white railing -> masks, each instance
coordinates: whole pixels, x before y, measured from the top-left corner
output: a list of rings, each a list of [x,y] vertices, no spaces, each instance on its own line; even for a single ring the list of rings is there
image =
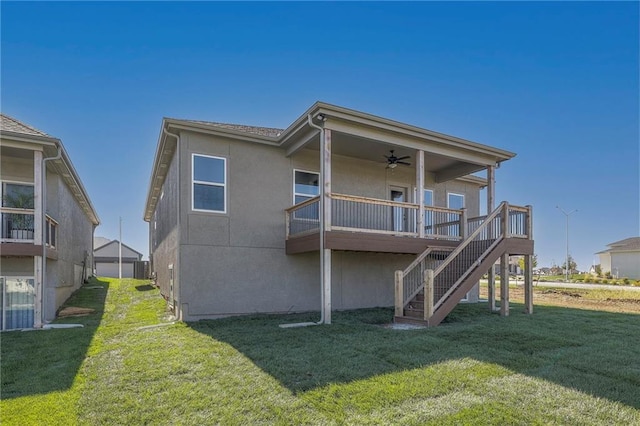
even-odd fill
[[[418,204],[378,199],[358,196],[332,193],[331,229],[338,231],[360,232],[401,236],[419,237],[418,220],[420,209]],[[423,234],[425,238],[460,241],[462,237],[464,228],[464,210],[460,210],[429,206],[424,206],[424,229]],[[315,197],[284,210],[286,214],[286,225],[287,237],[304,235],[319,230],[319,197]]]
[[[0,237],[3,242],[34,242],[34,214],[33,210],[13,208],[4,207],[0,209],[1,221],[1,232]]]

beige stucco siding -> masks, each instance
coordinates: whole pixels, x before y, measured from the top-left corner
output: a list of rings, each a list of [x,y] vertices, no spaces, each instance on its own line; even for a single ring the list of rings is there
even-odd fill
[[[628,252],[617,252],[611,253],[611,272],[621,278],[625,277],[633,279],[640,279],[640,251],[630,251]]]
[[[157,226],[163,223],[164,237],[157,240],[161,232],[154,228],[154,219],[150,224],[153,267],[163,294],[168,295],[168,264],[179,265],[174,288],[179,288],[178,307],[184,320],[263,312],[283,312],[320,310],[320,265],[318,252],[286,256],[285,251],[285,209],[293,204],[293,187],[294,169],[319,172],[319,151],[303,150],[288,158],[283,150],[273,146],[181,131],[179,144],[180,182],[177,178],[177,155],[173,159],[163,186],[163,197],[156,206]],[[333,251],[332,300],[333,310],[393,305],[393,271],[406,267],[414,256]],[[392,171],[385,168],[385,163],[361,160],[334,155],[332,159],[332,188],[334,192],[384,199],[389,199],[389,185],[400,185],[407,188],[412,199],[415,185],[415,167],[402,167]],[[192,211],[192,157],[193,153],[226,158],[226,213]],[[478,215],[478,186],[458,181],[435,185],[433,175],[427,174],[426,187],[434,190],[437,205],[446,206],[446,191],[464,193],[470,216]],[[180,188],[180,233],[171,226],[177,221],[169,218],[168,206],[177,201],[177,184]]]

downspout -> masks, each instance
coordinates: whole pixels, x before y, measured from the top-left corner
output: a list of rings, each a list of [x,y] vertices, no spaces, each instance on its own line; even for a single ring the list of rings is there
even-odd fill
[[[319,247],[321,259],[321,306],[320,310],[321,314],[320,320],[314,324],[320,325],[325,323],[325,311],[324,307],[325,303],[324,290],[324,269],[322,262],[325,245],[324,237],[325,233],[325,225],[324,220],[320,220],[319,227]],[[325,135],[324,127],[319,126],[313,123],[311,113],[307,117],[309,126],[319,130],[320,138],[320,144],[322,147],[322,141]],[[322,195],[319,200],[319,216],[321,219],[324,211],[324,198]],[[322,148],[320,153],[321,175],[323,177],[325,172],[324,167],[324,162],[322,159]]]
[[[320,246],[320,255],[321,261],[320,265],[321,279],[321,305],[320,310],[321,316],[319,322],[306,322],[298,323],[280,324],[279,328],[291,328],[321,325],[325,323],[325,311],[324,307],[325,303],[324,290],[324,270],[323,263],[325,242],[324,241],[324,233],[325,229],[324,220],[320,220],[319,238]],[[311,114],[307,115],[309,127],[319,129],[321,141],[320,145],[322,146],[322,139],[324,138],[325,134],[324,128],[313,123]],[[322,213],[324,209],[324,197],[320,195],[319,204],[319,217],[322,218]],[[321,178],[324,174],[324,161],[322,161],[322,149],[320,150],[321,162],[320,160],[321,168]]]
[[[36,318],[37,323],[33,324],[35,328],[41,328],[45,320],[45,309],[46,305],[45,301],[46,295],[45,287],[46,275],[46,266],[47,262],[46,251],[46,242],[45,238],[46,234],[45,230],[46,224],[46,201],[47,197],[46,188],[46,178],[47,174],[46,163],[49,161],[59,160],[62,156],[62,152],[61,148],[58,144],[54,144],[57,150],[57,155],[53,157],[43,157],[41,170],[42,176],[41,180],[42,184],[41,192],[42,196],[42,221],[41,225],[42,241],[42,265],[41,269],[42,273],[41,284],[41,318]]]
[[[179,134],[171,133],[163,126],[163,134],[176,138],[176,154],[177,168],[176,172],[177,178],[176,191],[177,201],[176,205],[177,211],[176,210],[177,230],[177,250],[173,275],[173,282],[174,288],[176,283],[176,277],[179,277],[180,267],[180,257],[181,235],[181,200],[180,189],[181,185],[180,172],[181,167],[180,166],[180,138]],[[182,320],[182,306],[174,307],[174,309],[178,315],[178,320]],[[173,295],[174,299],[170,301],[173,305],[176,298],[178,300],[177,304],[181,303],[181,297],[176,297],[175,291]],[[179,290],[182,287],[178,286]]]

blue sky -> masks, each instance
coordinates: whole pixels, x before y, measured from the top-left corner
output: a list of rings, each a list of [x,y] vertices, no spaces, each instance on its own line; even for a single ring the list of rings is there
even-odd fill
[[[587,269],[607,243],[640,234],[639,71],[639,5],[633,2],[437,3],[95,3],[1,3],[1,110],[63,140],[103,222],[95,235],[118,238],[118,217],[123,216],[123,241],[147,255],[147,224],[141,219],[162,116],[285,128],[317,99],[513,151],[519,155],[497,170],[496,199],[534,207],[536,249],[541,267],[562,263],[565,255],[565,217],[555,206],[577,211],[570,218],[570,251],[581,269]]]

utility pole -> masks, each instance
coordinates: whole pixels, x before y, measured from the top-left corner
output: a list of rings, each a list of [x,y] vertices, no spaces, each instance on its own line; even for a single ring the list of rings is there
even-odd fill
[[[569,216],[573,213],[579,210],[575,209],[567,213],[567,212],[560,207],[556,206],[566,217],[566,253],[565,276],[565,281],[568,282],[569,280],[569,271],[570,267],[569,262]]]
[[[121,281],[122,277],[122,217],[119,217],[119,278]]]

